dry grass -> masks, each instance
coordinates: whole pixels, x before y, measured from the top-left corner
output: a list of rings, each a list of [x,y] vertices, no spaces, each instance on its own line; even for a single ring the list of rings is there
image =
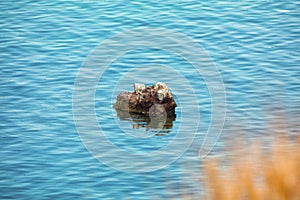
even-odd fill
[[[259,144],[254,144],[248,148],[244,147],[242,151],[238,151],[232,158],[227,158],[225,163],[220,160],[207,158],[204,161],[204,170],[207,195],[205,199],[220,200],[253,199],[258,200],[262,199],[265,200],[283,200],[281,199],[293,200],[300,199],[300,137],[292,140],[286,137],[281,137],[276,139],[272,140],[270,147],[267,149],[263,149],[263,145]]]

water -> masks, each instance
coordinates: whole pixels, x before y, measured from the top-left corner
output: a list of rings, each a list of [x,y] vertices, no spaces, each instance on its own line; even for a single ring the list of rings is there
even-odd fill
[[[154,75],[146,81],[146,75],[131,68],[141,66],[153,73],[154,68],[162,65],[174,68],[191,83],[201,109],[199,129],[192,145],[179,159],[157,171],[134,173],[118,171],[101,163],[86,150],[76,130],[72,110],[72,97],[74,84],[81,65],[86,59],[91,51],[104,40],[124,31],[140,27],[165,28],[182,33],[190,37],[207,51],[223,78],[227,99],[227,112],[226,121],[222,136],[212,154],[222,154],[221,147],[223,141],[234,136],[236,131],[245,132],[248,139],[262,139],[268,129],[270,119],[277,122],[283,114],[289,121],[285,122],[291,134],[299,128],[300,56],[300,25],[300,2],[288,1],[223,1],[201,2],[191,0],[183,2],[179,1],[88,1],[41,1],[37,2],[25,0],[21,2],[0,2],[0,9],[0,83],[0,123],[0,198],[25,199],[69,199],[73,198],[88,199],[149,199],[178,198],[182,192],[191,193],[197,197],[200,193],[198,183],[192,178],[200,174],[201,165],[197,157],[205,133],[211,121],[211,106],[210,95],[203,77],[190,71],[191,65],[179,57],[155,50],[140,50],[128,53],[114,62],[101,77],[95,96],[97,118],[111,141],[123,149],[133,152],[154,152],[169,143],[178,133],[182,120],[181,113],[184,103],[177,108],[178,115],[169,134],[148,139],[143,138],[133,139],[119,130],[123,129],[136,134],[145,134],[146,130],[142,128],[134,130],[131,123],[119,120],[111,106],[120,90],[132,90],[131,80],[150,83],[157,77],[177,78],[176,72],[158,76]],[[186,96],[187,104],[191,100],[181,83],[177,88],[170,87],[178,99]],[[120,156],[107,153],[108,158],[119,163],[127,163]],[[121,78],[124,84],[116,86]],[[126,79],[125,72],[133,80]],[[157,159],[156,164],[164,161]],[[189,116],[190,120],[195,116]]]

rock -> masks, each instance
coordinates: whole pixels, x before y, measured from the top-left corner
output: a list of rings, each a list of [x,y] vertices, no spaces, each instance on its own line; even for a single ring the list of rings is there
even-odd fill
[[[176,106],[177,106],[172,94],[165,83],[158,82],[154,85],[146,87],[144,84],[134,83],[134,92],[123,92],[118,95],[117,100],[114,105],[114,107],[117,112],[118,117],[122,120],[126,120],[132,122],[133,128],[137,128],[144,127],[148,131],[150,130],[159,134],[164,133],[168,133],[173,126],[173,122],[176,118],[175,110]]]
[[[176,106],[177,106],[172,94],[165,83],[159,82],[153,85],[146,87],[144,84],[134,83],[134,92],[123,92],[118,95],[116,103],[115,102],[114,107],[117,112],[118,117],[122,120],[131,121],[133,128],[146,128],[147,131],[158,132],[155,134],[169,133],[173,125],[173,122],[176,118],[175,110]]]
[[[159,110],[163,109],[167,116],[168,117],[175,116],[176,103],[171,92],[169,92],[167,85],[164,83],[159,82],[154,85],[146,87],[144,84],[134,83],[134,92],[123,92],[118,95],[116,103],[115,102],[114,107],[118,112],[118,110],[130,112],[130,113],[145,114],[149,115],[149,111],[152,106],[157,104],[161,105]]]

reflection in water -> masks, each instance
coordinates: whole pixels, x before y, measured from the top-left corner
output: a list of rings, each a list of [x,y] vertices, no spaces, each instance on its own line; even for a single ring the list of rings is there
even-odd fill
[[[170,132],[171,132],[171,128],[173,127],[173,121],[175,121],[177,115],[169,116],[166,113],[164,109],[163,111],[165,112],[159,112],[160,110],[160,105],[156,104],[149,110],[149,114],[147,113],[144,114],[140,113],[131,112],[119,109],[116,109],[117,115],[121,121],[122,120],[132,122],[132,128],[137,129],[142,128],[146,128],[147,131],[155,132],[157,136],[164,135]]]

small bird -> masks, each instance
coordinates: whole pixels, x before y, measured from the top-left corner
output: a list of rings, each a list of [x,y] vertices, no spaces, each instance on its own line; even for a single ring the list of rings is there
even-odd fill
[[[158,101],[162,101],[165,97],[165,92],[162,90],[158,90],[157,93],[157,98],[160,100]]]
[[[142,91],[147,88],[146,87],[144,84],[134,83],[134,90],[135,92],[138,96],[138,101],[140,102],[143,98],[143,96]]]
[[[165,83],[159,82],[157,82],[155,86],[156,89],[158,89],[157,94],[157,98],[160,100],[158,101],[163,101],[165,98],[168,92],[168,88]]]

